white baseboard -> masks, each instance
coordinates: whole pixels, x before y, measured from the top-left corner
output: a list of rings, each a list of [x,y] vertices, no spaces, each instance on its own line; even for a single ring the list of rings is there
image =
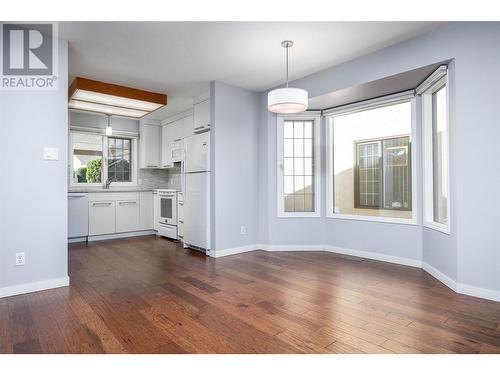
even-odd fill
[[[322,245],[261,245],[263,250],[270,251],[324,251],[324,246]]]
[[[363,258],[391,263],[414,267],[421,268],[455,292],[476,297],[500,302],[500,291],[482,288],[460,283],[451,278],[427,263],[415,259],[400,257],[373,252],[358,250],[342,248],[326,245],[274,245],[257,244],[216,251],[215,257],[220,257],[242,253],[256,250],[275,251],[324,251],[353,256]]]
[[[69,285],[69,276],[59,278],[40,281],[35,282],[16,285],[0,288],[0,298],[29,293],[50,289],[55,288],[64,287]]]
[[[330,246],[325,245],[324,248],[325,251],[347,255],[352,256],[374,260],[398,264],[413,267],[422,268],[422,262],[419,260],[408,258],[394,256],[380,253],[358,250],[349,249]]]
[[[220,250],[210,252],[210,256],[217,258],[226,256],[238,254],[256,250],[261,249],[258,245],[248,245],[239,247]]]
[[[438,280],[454,291],[457,292],[457,282],[451,278],[427,263],[423,262],[422,263],[422,267],[425,271]]]
[[[483,288],[477,287],[470,285],[466,284],[458,283],[456,292],[467,295],[471,296],[500,302],[500,291]]]
[[[393,263],[420,268],[422,267],[421,261],[413,259],[393,256],[372,252],[348,249],[325,245],[274,245],[257,244],[227,249],[217,251],[215,257],[219,257],[257,250],[274,251],[278,252],[281,251],[324,251],[359,257],[369,259]]]
[[[141,236],[156,234],[157,232],[154,230],[144,230],[142,231],[127,232],[121,233],[117,233],[106,235],[101,235],[89,236],[88,239],[89,242],[105,240],[116,239]]]

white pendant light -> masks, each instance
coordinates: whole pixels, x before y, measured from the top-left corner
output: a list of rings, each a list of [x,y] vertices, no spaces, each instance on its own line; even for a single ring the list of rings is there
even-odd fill
[[[272,112],[284,114],[291,113],[298,113],[307,110],[308,106],[308,91],[298,88],[294,88],[288,87],[288,49],[293,46],[293,41],[285,40],[281,44],[286,50],[286,87],[273,90],[268,93],[268,110]]]
[[[111,124],[111,116],[109,115],[107,115],[108,123],[107,121],[106,131],[106,135],[108,136],[110,136],[114,133],[113,132]]]

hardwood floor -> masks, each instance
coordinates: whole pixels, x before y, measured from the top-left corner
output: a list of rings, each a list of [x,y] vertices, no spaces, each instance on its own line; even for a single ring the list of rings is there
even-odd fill
[[[457,294],[420,269],[320,252],[272,252],[256,251],[217,259],[209,258],[162,238],[149,236],[72,246],[69,251],[71,287],[57,289],[0,299],[0,353],[17,353],[500,353],[500,304]]]

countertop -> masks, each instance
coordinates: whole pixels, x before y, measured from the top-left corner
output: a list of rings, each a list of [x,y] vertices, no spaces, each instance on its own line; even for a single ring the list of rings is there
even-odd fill
[[[118,188],[112,189],[114,188],[106,189],[72,189],[68,190],[68,194],[75,193],[107,193],[128,192],[152,192],[157,190],[161,188],[148,188],[132,187],[130,188]]]

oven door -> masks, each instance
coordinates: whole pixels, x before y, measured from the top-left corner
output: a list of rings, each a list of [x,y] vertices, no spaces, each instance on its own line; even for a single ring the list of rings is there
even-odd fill
[[[160,224],[177,225],[177,210],[176,193],[165,195],[160,195],[159,198],[160,209],[159,210],[160,215],[159,216],[159,220]]]

